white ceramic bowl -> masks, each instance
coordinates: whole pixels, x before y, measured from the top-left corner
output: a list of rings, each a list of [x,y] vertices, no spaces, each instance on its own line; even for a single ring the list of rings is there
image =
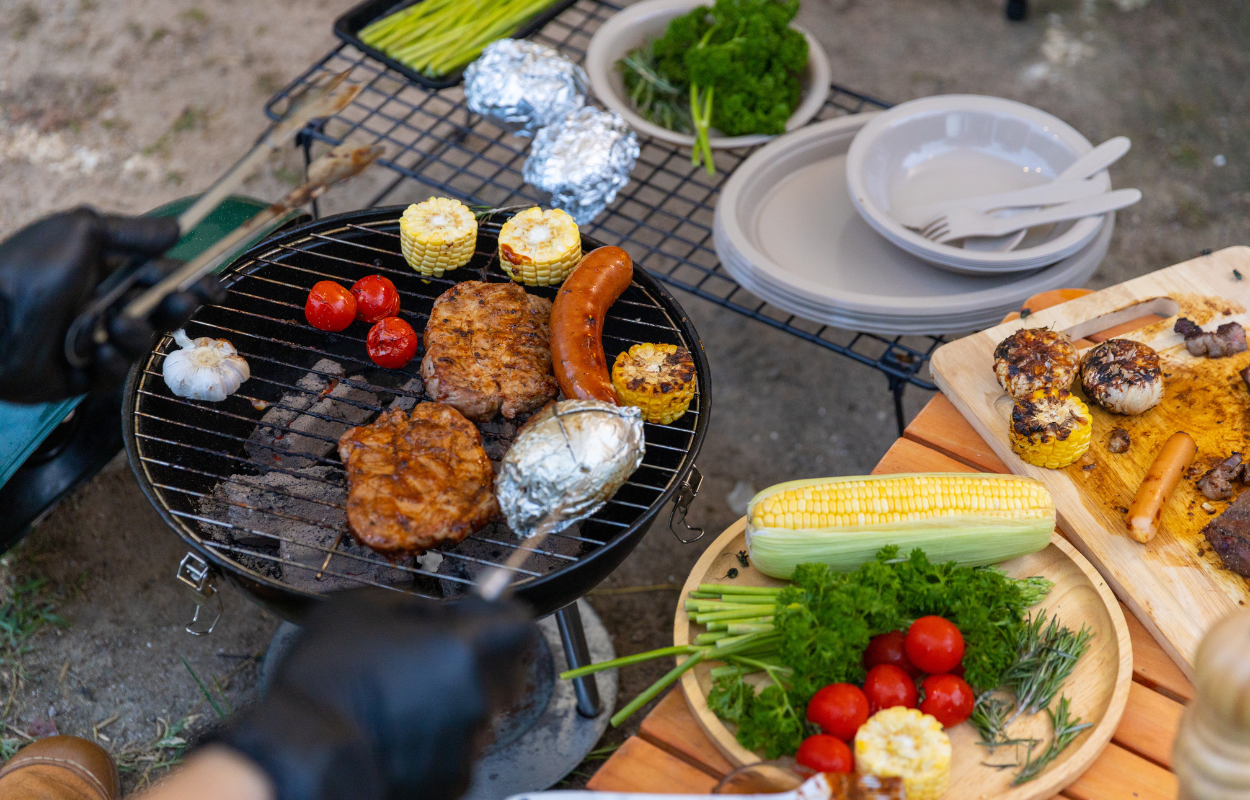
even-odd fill
[[[671,20],[701,5],[711,5],[711,0],[645,0],[616,13],[596,31],[589,43],[584,63],[593,92],[603,104],[620,115],[639,133],[680,146],[692,147],[695,136],[671,131],[648,121],[636,112],[624,92],[622,77],[615,64],[630,51],[662,35]],[[793,130],[804,125],[819,112],[830,91],[831,69],[824,51],[811,34],[797,26],[792,26],[806,37],[809,49],[808,69],[799,77],[803,92],[799,105],[787,123],[787,130]],[[770,135],[718,136],[713,129],[708,140],[712,148],[731,148],[755,146],[774,138]]]
[[[1105,255],[1114,227],[1114,214],[1089,245],[1055,265],[1023,274],[957,275],[929,264],[905,252],[877,234],[854,209],[846,189],[847,150],[856,134],[878,114],[860,114],[825,120],[778,139],[752,153],[723,184],[714,214],[714,247],[725,270],[745,288],[773,305],[817,322],[879,334],[953,333],[989,327],[1031,295],[1051,289],[1085,284]],[[830,189],[823,202],[811,201]]]
[[[847,186],[854,206],[872,227],[901,248],[936,265],[971,274],[982,274],[1033,269],[1064,259],[1088,245],[1104,225],[1105,217],[1088,218],[1057,226],[1048,239],[1007,252],[982,251],[935,243],[902,225],[890,214],[892,208],[1024,188],[1051,180],[1093,146],[1072,127],[1046,112],[1011,100],[971,95],[946,95],[902,103],[876,117],[854,138],[847,157]],[[1091,178],[1110,190],[1110,179],[1105,171]]]

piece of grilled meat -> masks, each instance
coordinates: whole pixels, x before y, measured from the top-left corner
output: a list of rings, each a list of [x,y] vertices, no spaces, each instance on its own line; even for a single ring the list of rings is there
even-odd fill
[[[1206,473],[1197,483],[1197,487],[1208,500],[1218,501],[1227,499],[1233,495],[1232,483],[1240,477],[1245,482],[1247,465],[1243,463],[1243,455],[1239,452],[1233,452],[1229,457]]]
[[[500,413],[508,419],[537,410],[555,397],[559,388],[552,372],[549,327],[551,301],[529,294],[514,283],[490,283],[466,280],[443,293],[435,302],[424,335],[425,353],[420,371],[431,399],[449,404],[470,419],[484,423]]]
[[[1225,511],[1206,525],[1202,531],[1209,543],[1227,568],[1243,576],[1250,577],[1250,492],[1243,492]]]
[[[386,412],[374,423],[349,430],[339,439],[339,452],[346,469],[349,486],[347,516],[352,532],[360,542],[386,555],[414,554],[441,544],[455,544],[486,525],[500,513],[493,489],[494,473],[475,426],[449,405],[428,402],[417,405],[409,415],[398,409]]]
[[[1190,354],[1197,357],[1219,358],[1228,356],[1247,350],[1246,332],[1238,322],[1231,322],[1218,326],[1214,332],[1205,332],[1188,318],[1180,317],[1174,326],[1174,331],[1181,334],[1185,340],[1186,347]]]

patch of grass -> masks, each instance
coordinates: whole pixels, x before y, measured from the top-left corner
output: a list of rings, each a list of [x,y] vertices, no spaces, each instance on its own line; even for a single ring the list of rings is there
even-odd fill
[[[1173,162],[1179,166],[1187,168],[1196,168],[1200,165],[1202,160],[1200,151],[1192,143],[1186,142],[1182,142],[1169,148],[1169,154]]]
[[[135,39],[142,41],[144,37],[144,29],[142,25],[137,22],[131,21],[126,24],[126,31]]]
[[[98,6],[97,0],[80,0],[79,5],[80,10],[86,12],[94,11]]]
[[[223,720],[228,719],[229,714],[223,710],[205,684],[190,665],[184,656],[180,656],[183,664],[218,717]],[[234,710],[231,708],[220,683],[214,675],[213,681],[223,702],[232,714]]]
[[[13,27],[13,39],[20,41],[26,39],[41,20],[40,10],[34,4],[25,3],[18,9]]]
[[[171,126],[170,131],[176,133],[180,133],[198,129],[205,126],[207,119],[207,112],[201,109],[197,109],[192,107],[186,107],[175,120]]]
[[[158,719],[156,737],[146,742],[126,745],[112,754],[121,773],[141,773],[136,789],[145,786],[156,773],[164,772],[180,763],[187,748],[187,741],[183,734],[200,715],[189,715],[176,722],[172,723],[163,718]]]
[[[208,18],[206,13],[201,9],[197,7],[193,7],[181,14],[182,18],[190,22],[202,24],[206,22]]]
[[[185,177],[183,173],[178,171],[167,171],[164,177],[166,183],[176,186],[180,186],[183,182]]]
[[[47,578],[34,578],[18,584],[10,589],[0,608],[0,664],[9,662],[32,649],[26,641],[45,625],[64,628],[70,626],[67,621],[55,613],[56,606],[44,597],[48,582]]]
[[[26,742],[16,737],[11,738],[0,738],[0,762],[8,761]]]
[[[164,27],[158,27],[152,31],[147,40],[148,45],[157,43],[169,35],[170,31]]]

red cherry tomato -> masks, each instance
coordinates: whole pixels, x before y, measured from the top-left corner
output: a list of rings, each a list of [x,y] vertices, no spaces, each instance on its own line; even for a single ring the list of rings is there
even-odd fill
[[[854,760],[850,749],[847,744],[835,736],[826,734],[818,734],[809,737],[802,742],[797,751],[796,760],[798,764],[818,772],[841,773],[850,773],[854,771]]]
[[[961,678],[954,675],[945,674],[928,676],[923,683],[925,698],[918,708],[924,713],[933,716],[946,728],[962,723],[970,717],[974,706],[974,696],[971,687]]]
[[[910,661],[907,657],[904,646],[905,633],[895,630],[872,638],[869,643],[864,653],[863,662],[865,669],[871,669],[880,664],[890,664],[903,669],[912,679],[922,674]]]
[[[336,282],[330,281],[320,281],[314,285],[307,298],[305,308],[306,319],[314,327],[320,330],[336,332],[345,329],[357,316],[357,300],[353,294]]]
[[[867,720],[869,705],[867,698],[862,690],[850,684],[840,683],[824,687],[814,695],[807,708],[807,719],[818,725],[827,733],[846,741],[853,739],[857,730]]]
[[[367,336],[367,351],[370,358],[380,366],[393,369],[399,369],[406,365],[416,353],[418,340],[414,329],[405,321],[397,317],[387,317],[373,325]]]
[[[941,674],[948,673],[959,665],[965,650],[962,635],[954,624],[941,617],[935,616],[926,616],[916,620],[909,628],[905,638],[905,651],[910,661],[923,672],[931,674]]]
[[[899,706],[907,708],[917,708],[917,691],[913,679],[899,667],[887,664],[881,664],[868,671],[864,686],[864,692],[868,700],[870,714],[874,714],[881,710]]]
[[[400,309],[400,297],[393,283],[388,279],[380,275],[369,275],[353,284],[351,291],[357,301],[357,317],[366,323],[375,323],[384,318],[396,316]]]

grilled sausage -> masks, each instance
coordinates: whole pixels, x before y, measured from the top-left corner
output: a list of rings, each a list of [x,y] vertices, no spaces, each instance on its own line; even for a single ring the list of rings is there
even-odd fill
[[[1196,443],[1187,433],[1177,432],[1167,440],[1147,472],[1129,508],[1126,521],[1129,532],[1138,542],[1149,542],[1157,533],[1163,508],[1180,480],[1182,474],[1196,455]]]
[[[602,341],[603,324],[608,309],[632,282],[633,268],[630,256],[620,248],[608,246],[596,249],[585,256],[562,285],[553,303],[550,320],[551,350],[555,377],[566,399],[594,399],[618,405],[616,393],[612,385]]]

